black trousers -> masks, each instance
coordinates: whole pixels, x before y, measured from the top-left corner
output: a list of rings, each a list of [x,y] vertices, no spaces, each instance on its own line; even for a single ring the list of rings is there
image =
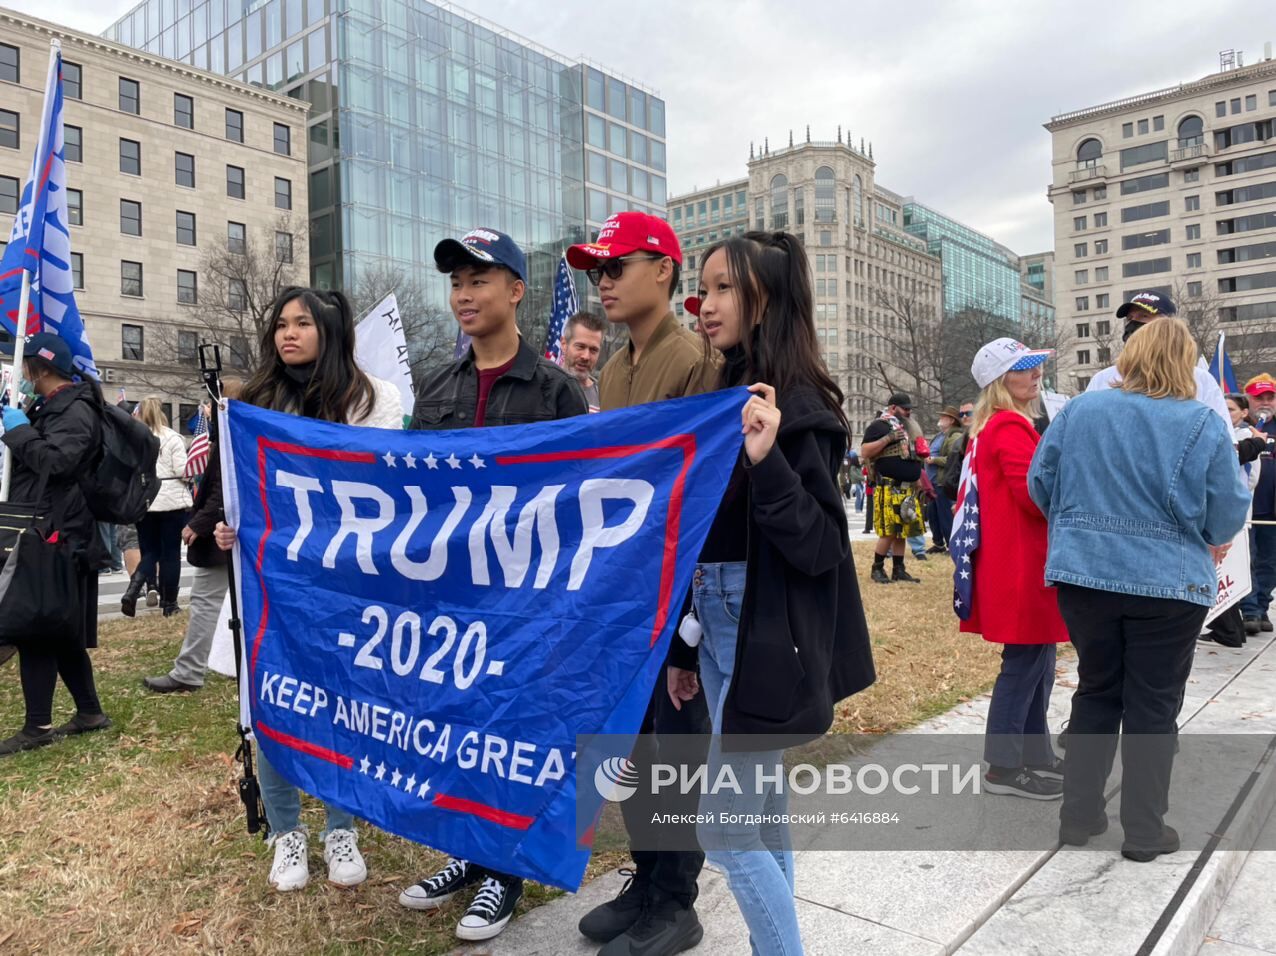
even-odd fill
[[[181,562],[181,532],[186,523],[188,513],[183,508],[169,511],[149,512],[137,525],[141,555],[139,570],[145,574],[148,584],[155,582],[164,602],[175,602],[180,586]]]
[[[53,649],[40,648],[34,644],[19,647],[19,666],[26,713],[25,726],[30,730],[49,726],[52,722],[52,708],[57,679],[61,677],[76,704],[77,713],[88,716],[100,715],[102,711],[96,689],[91,661],[87,650],[77,644]]]
[[[622,813],[631,844],[631,856],[638,873],[650,880],[652,887],[688,908],[698,896],[697,880],[706,856],[698,847],[695,824],[652,824],[653,807],[648,801],[632,800],[621,804]],[[690,701],[683,702],[681,711],[674,708],[668,697],[665,671],[662,667],[631,759],[645,788],[650,779],[652,763],[702,765],[706,761],[712,727],[703,689]],[[689,794],[681,794],[678,787],[662,788],[659,812],[681,814],[692,820],[698,811],[700,795],[695,787]]]
[[[1061,820],[1065,825],[1088,826],[1104,812],[1104,787],[1115,757],[1119,731],[1123,765],[1120,817],[1127,845],[1150,846],[1159,842],[1168,801],[1177,730],[1176,719],[1193,662],[1195,647],[1208,608],[1183,601],[1128,595],[1062,584],[1058,589],[1059,607],[1078,652],[1078,688],[1074,694],[1068,732]]]

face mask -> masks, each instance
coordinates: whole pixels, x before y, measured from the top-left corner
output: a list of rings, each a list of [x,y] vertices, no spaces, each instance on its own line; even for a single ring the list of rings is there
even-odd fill
[[[36,395],[34,384],[23,376],[20,376],[18,383],[18,391],[21,396],[28,400],[33,399]]]

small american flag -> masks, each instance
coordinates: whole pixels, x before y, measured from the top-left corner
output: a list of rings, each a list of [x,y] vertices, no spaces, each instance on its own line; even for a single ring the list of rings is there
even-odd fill
[[[127,401],[125,386],[121,386],[118,390],[117,395],[117,404]]]
[[[544,355],[548,359],[561,365],[561,341],[567,321],[578,311],[578,300],[571,272],[564,256],[560,258],[555,280],[552,312],[548,328]]]
[[[974,564],[973,556],[980,543],[979,505],[975,459],[976,453],[976,439],[972,438],[962,465],[957,504],[950,540],[949,550],[955,564],[953,609],[961,620],[969,620],[973,609]]]
[[[209,457],[209,446],[208,423],[201,406],[198,410],[193,428],[194,438],[187,452],[187,460],[183,475],[184,479],[192,479],[203,474],[207,466]]]

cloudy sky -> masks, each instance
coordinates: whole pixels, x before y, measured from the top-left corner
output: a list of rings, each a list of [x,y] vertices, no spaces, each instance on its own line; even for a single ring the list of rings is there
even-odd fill
[[[750,140],[786,144],[790,128],[799,140],[810,123],[813,139],[834,139],[838,125],[873,142],[879,182],[898,193],[910,195],[993,236],[1020,254],[1053,246],[1051,209],[1045,197],[1050,155],[1049,136],[1041,125],[1053,115],[1176,84],[1217,71],[1219,50],[1235,48],[1253,63],[1268,39],[1276,41],[1276,9],[1269,0],[929,0],[854,2],[850,0],[657,0],[610,6],[584,0],[465,0],[460,6],[568,56],[593,59],[656,88],[666,100],[670,189],[675,193],[744,175]],[[3,0],[4,4],[88,32],[99,32],[134,5],[133,0]]]

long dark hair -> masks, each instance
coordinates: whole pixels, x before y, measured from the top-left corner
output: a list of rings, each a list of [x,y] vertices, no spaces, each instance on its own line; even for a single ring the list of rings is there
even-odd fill
[[[849,435],[849,424],[842,405],[844,394],[828,373],[819,354],[815,332],[812,282],[807,255],[798,238],[786,232],[753,232],[727,238],[710,247],[701,260],[702,267],[717,250],[725,251],[741,322],[741,338],[745,359],[745,383],[764,382],[773,386],[781,397],[796,386],[807,386],[816,391]],[[728,366],[724,366],[718,387],[734,384]]]
[[[243,388],[242,400],[250,404],[282,411],[289,411],[332,422],[345,423],[362,418],[371,410],[375,393],[371,380],[357,366],[354,359],[354,321],[350,303],[342,292],[290,286],[274,302],[260,340],[258,367]],[[318,356],[308,380],[300,383],[290,374],[275,345],[275,331],[284,307],[295,299],[300,299],[314,319],[319,336]]]

